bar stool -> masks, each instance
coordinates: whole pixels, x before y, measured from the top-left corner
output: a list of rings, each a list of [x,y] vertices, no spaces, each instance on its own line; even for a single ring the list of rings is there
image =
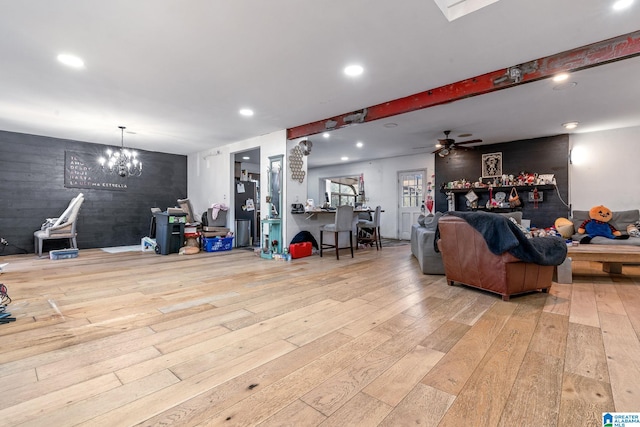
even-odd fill
[[[336,252],[336,257],[339,261],[339,241],[338,237],[340,232],[349,232],[349,242],[351,253],[351,257],[353,258],[353,206],[343,205],[345,206],[338,206],[335,215],[335,222],[332,224],[327,224],[321,227],[320,228],[320,256],[322,257],[324,247],[325,248],[335,248]],[[323,243],[323,232],[330,232],[334,233],[334,245],[326,244]]]
[[[381,206],[377,206],[375,212],[373,220],[369,221],[364,221],[360,220],[357,224],[358,230],[358,243],[370,243],[375,242],[377,250],[382,248],[380,233],[380,222]],[[372,230],[370,234],[362,229]],[[360,237],[366,233],[368,237]]]

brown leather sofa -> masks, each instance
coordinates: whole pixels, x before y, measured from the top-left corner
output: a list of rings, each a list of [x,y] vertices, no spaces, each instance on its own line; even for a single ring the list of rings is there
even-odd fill
[[[445,272],[449,286],[457,282],[500,294],[504,301],[508,301],[511,295],[540,290],[546,293],[551,286],[554,266],[540,265],[523,261],[508,252],[496,255],[490,251],[484,236],[463,219],[455,216],[444,215],[439,221],[440,240],[438,246],[442,256]]]

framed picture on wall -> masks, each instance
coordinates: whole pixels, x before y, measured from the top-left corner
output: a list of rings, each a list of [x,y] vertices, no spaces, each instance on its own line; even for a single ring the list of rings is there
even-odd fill
[[[482,178],[489,178],[498,177],[502,175],[502,152],[496,153],[488,153],[482,155]]]

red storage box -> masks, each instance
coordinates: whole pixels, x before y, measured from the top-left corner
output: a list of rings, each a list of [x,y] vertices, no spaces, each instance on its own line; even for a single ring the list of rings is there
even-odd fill
[[[312,242],[302,242],[300,243],[295,243],[290,245],[289,250],[292,258],[294,259],[309,256],[312,254]]]

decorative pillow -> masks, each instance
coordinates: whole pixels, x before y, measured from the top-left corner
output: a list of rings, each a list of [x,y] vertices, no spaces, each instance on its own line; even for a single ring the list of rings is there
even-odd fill
[[[428,230],[433,231],[435,231],[437,227],[439,219],[443,214],[441,212],[437,212],[434,214],[425,216],[424,220],[422,225]]]
[[[640,231],[638,228],[637,223],[633,223],[635,224],[630,224],[628,225],[626,230],[628,234],[632,237],[640,237]]]
[[[426,218],[424,214],[420,214],[418,218],[418,222],[420,224],[418,225],[425,226],[425,220]]]
[[[533,238],[532,233],[519,223],[518,224],[517,219],[511,216],[507,216],[508,220],[515,224],[522,233],[528,238]]]
[[[47,218],[43,224],[41,226],[41,230],[45,230],[52,227],[56,222],[59,219],[57,218]]]
[[[556,229],[561,236],[566,239],[570,238],[575,233],[574,226],[573,222],[567,218],[561,217],[556,219],[554,225]]]
[[[500,215],[506,217],[510,219],[511,219],[512,217],[519,226],[522,222],[522,212],[520,211],[517,211],[513,212],[497,213]]]

